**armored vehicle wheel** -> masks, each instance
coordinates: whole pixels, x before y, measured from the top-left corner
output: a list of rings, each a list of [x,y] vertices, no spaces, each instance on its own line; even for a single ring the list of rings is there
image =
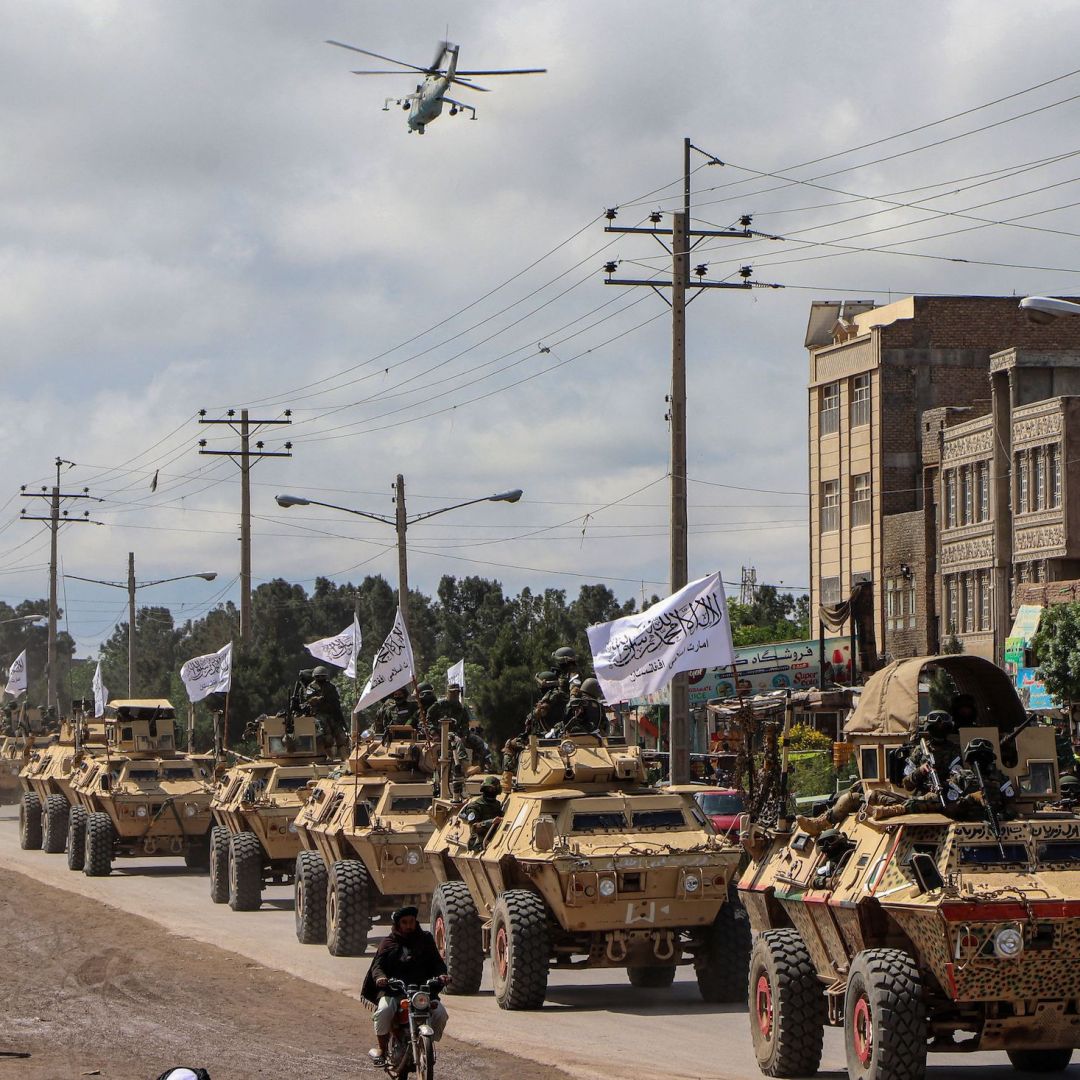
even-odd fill
[[[69,804],[63,796],[58,794],[51,794],[46,798],[43,816],[43,829],[42,848],[45,852],[55,854],[65,852],[68,824]]]
[[[111,872],[113,837],[113,828],[111,820],[107,814],[102,812],[90,813],[86,822],[83,873],[88,876],[108,876]]]
[[[255,834],[246,832],[232,835],[229,840],[228,859],[228,904],[233,911],[255,911],[261,906],[262,894],[262,870],[263,862],[261,845]]]
[[[317,851],[305,850],[297,854],[294,889],[294,914],[296,937],[301,944],[322,944],[326,942],[326,906],[327,874],[325,864]]]
[[[335,956],[362,956],[366,949],[368,935],[372,924],[370,877],[364,864],[358,860],[343,860],[333,863],[329,873],[326,894],[326,941],[329,952]]]
[[[748,915],[741,903],[730,898],[721,909],[713,923],[706,932],[705,947],[695,955],[694,963],[700,995],[707,1002],[716,1003],[741,1001],[746,991],[752,936]]]
[[[495,996],[500,1007],[509,1010],[539,1009],[545,1000],[549,969],[550,945],[546,908],[541,897],[526,890],[510,890],[500,896],[493,911],[491,934],[492,971]]]
[[[1070,1063],[1073,1053],[1071,1047],[1062,1049],[1024,1049],[1007,1051],[1007,1055],[1014,1068],[1020,1071],[1040,1073],[1051,1073],[1064,1071]]]
[[[850,968],[845,1003],[845,1036],[847,1067],[850,1080],[922,1080],[925,1074],[927,1047],[927,1023],[918,970],[912,958],[903,950],[880,948],[865,950],[857,954]]]
[[[66,853],[68,870],[79,871],[83,869],[85,854],[85,839],[87,812],[82,806],[71,806],[69,813],[68,829],[66,840]]]
[[[209,834],[200,837],[192,838],[184,854],[185,866],[190,869],[209,869]]]
[[[627,968],[627,975],[632,986],[640,988],[666,988],[672,985],[676,970],[674,966],[633,966]]]
[[[222,904],[227,902],[229,898],[228,864],[229,858],[229,832],[218,825],[211,828],[209,860],[210,896],[213,903]]]
[[[438,884],[431,902],[431,921],[432,933],[453,981],[446,987],[445,993],[464,995],[475,994],[480,988],[483,973],[484,955],[481,922],[474,902],[467,886],[463,882],[455,881]]]
[[[37,850],[41,848],[42,842],[42,808],[38,796],[31,792],[23,794],[20,804],[19,820],[20,824],[20,847],[25,850]]]
[[[769,1077],[801,1077],[816,1074],[820,1065],[824,1030],[827,1018],[826,1000],[808,951],[797,931],[789,928],[760,933],[752,951],[749,967],[748,1001],[752,1040],[757,1061],[762,1072]]]

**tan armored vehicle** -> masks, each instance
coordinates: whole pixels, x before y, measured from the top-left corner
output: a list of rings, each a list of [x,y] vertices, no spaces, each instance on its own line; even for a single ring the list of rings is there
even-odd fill
[[[752,956],[748,991],[751,1032],[759,1066],[769,1077],[809,1076],[819,1069],[824,1025],[843,1026],[848,1072],[852,1080],[918,1080],[925,1072],[927,1052],[1006,1051],[1016,1069],[1044,1072],[1063,1071],[1080,1039],[1080,816],[1060,794],[1053,729],[1026,725],[1023,708],[1005,673],[987,661],[963,655],[899,660],[871,678],[846,726],[861,771],[860,792],[842,798],[827,816],[743,830],[752,862],[738,886],[757,936]],[[938,747],[928,746],[924,732],[938,724]],[[927,761],[946,762],[933,779]],[[951,718],[935,710],[949,703]]]
[[[176,752],[175,714],[170,701],[137,699],[110,701],[105,714],[106,752],[82,760],[70,785],[74,801],[69,818],[67,849],[69,867],[93,877],[110,874],[113,859],[182,854],[188,867],[205,867],[208,861],[214,762],[211,755],[187,755]]]
[[[303,849],[295,860],[295,920],[297,939],[304,944],[325,942],[333,956],[363,955],[373,920],[409,902],[426,909],[435,881],[423,850],[433,830],[430,815],[436,759],[436,748],[408,726],[393,726],[382,736],[373,736],[361,744],[344,766],[315,786],[295,822]]]
[[[678,964],[694,964],[701,996],[711,1002],[737,1000],[744,991],[751,932],[744,911],[728,897],[742,851],[717,835],[689,793],[647,787],[639,749],[618,738],[574,734],[560,739],[533,739],[520,756],[511,792],[503,799],[501,818],[474,825],[471,806],[439,799],[434,809],[437,830],[426,850],[439,883],[432,900],[431,927],[453,978],[448,991],[473,994],[479,989],[485,953],[491,956],[495,997],[505,1009],[537,1009],[545,1000],[549,971],[584,967],[624,967],[633,986],[670,987]]]
[[[19,777],[24,790],[20,815],[20,841],[23,848],[40,848],[49,853],[64,853],[66,848],[70,806],[75,800],[70,790],[73,774],[85,756],[105,751],[105,726],[102,720],[80,718],[62,720],[59,734],[54,741],[34,741]]]
[[[330,772],[330,766],[317,745],[315,718],[308,716],[262,716],[256,721],[260,758],[235,765],[220,777],[211,805],[215,824],[210,833],[210,895],[214,903],[227,903],[235,911],[257,910],[261,904],[264,883],[292,884],[296,859],[301,847],[294,820],[308,795],[310,786]]]

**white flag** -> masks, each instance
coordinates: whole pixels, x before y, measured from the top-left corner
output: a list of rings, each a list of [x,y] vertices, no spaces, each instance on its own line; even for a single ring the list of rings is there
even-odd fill
[[[447,672],[447,681],[448,685],[456,684],[460,686],[463,697],[465,690],[465,680],[464,659],[450,667]]]
[[[304,646],[315,658],[345,669],[346,677],[355,678],[355,658],[361,646],[361,633],[355,614],[353,623],[336,636],[324,638]]]
[[[676,673],[692,669],[729,666],[735,661],[730,626],[721,576],[717,573],[692,583],[641,613],[589,627],[587,631],[596,675],[607,701],[613,703],[654,693],[668,684]]]
[[[94,717],[103,717],[108,699],[108,691],[104,684],[102,678],[101,665],[100,660],[97,664],[95,673],[93,677],[92,684],[95,706]]]
[[[231,686],[232,642],[217,652],[189,659],[180,669],[180,675],[192,703],[202,700],[212,693],[227,693]]]
[[[414,679],[414,663],[410,640],[399,607],[393,627],[374,659],[372,672],[354,708],[354,712],[358,712],[389,695],[394,691],[409,684]]]
[[[24,650],[10,666],[8,681],[5,688],[7,693],[14,697],[27,690],[28,683],[26,650]]]

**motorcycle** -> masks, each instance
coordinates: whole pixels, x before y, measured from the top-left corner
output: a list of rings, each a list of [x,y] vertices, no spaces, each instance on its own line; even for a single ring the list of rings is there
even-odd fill
[[[419,986],[407,986],[401,980],[391,979],[388,983],[388,989],[399,996],[399,1006],[391,1031],[385,1071],[395,1080],[402,1080],[415,1070],[419,1080],[433,1080],[435,1063],[434,1032],[429,1020],[439,1001],[439,995],[443,987],[443,979],[435,978]]]

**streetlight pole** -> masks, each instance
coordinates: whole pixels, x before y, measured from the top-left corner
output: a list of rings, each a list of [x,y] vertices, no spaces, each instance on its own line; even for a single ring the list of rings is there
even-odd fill
[[[278,494],[275,501],[283,508],[295,506],[320,506],[359,516],[393,526],[397,536],[398,562],[398,591],[399,605],[406,628],[408,628],[408,595],[407,530],[408,526],[448,511],[483,502],[506,502],[515,503],[521,499],[523,492],[521,488],[468,500],[408,517],[405,504],[405,485],[403,476],[398,474],[394,485],[396,501],[394,517],[360,510],[289,494]]]
[[[217,572],[196,573],[142,582],[137,582],[135,578],[134,552],[128,552],[128,576],[126,582],[120,582],[88,578],[71,574],[64,574],[66,578],[102,585],[126,589],[128,593],[129,627],[128,640],[128,698],[134,698],[134,678],[136,651],[135,647],[136,589],[187,579],[200,579],[213,582],[217,576]]]

